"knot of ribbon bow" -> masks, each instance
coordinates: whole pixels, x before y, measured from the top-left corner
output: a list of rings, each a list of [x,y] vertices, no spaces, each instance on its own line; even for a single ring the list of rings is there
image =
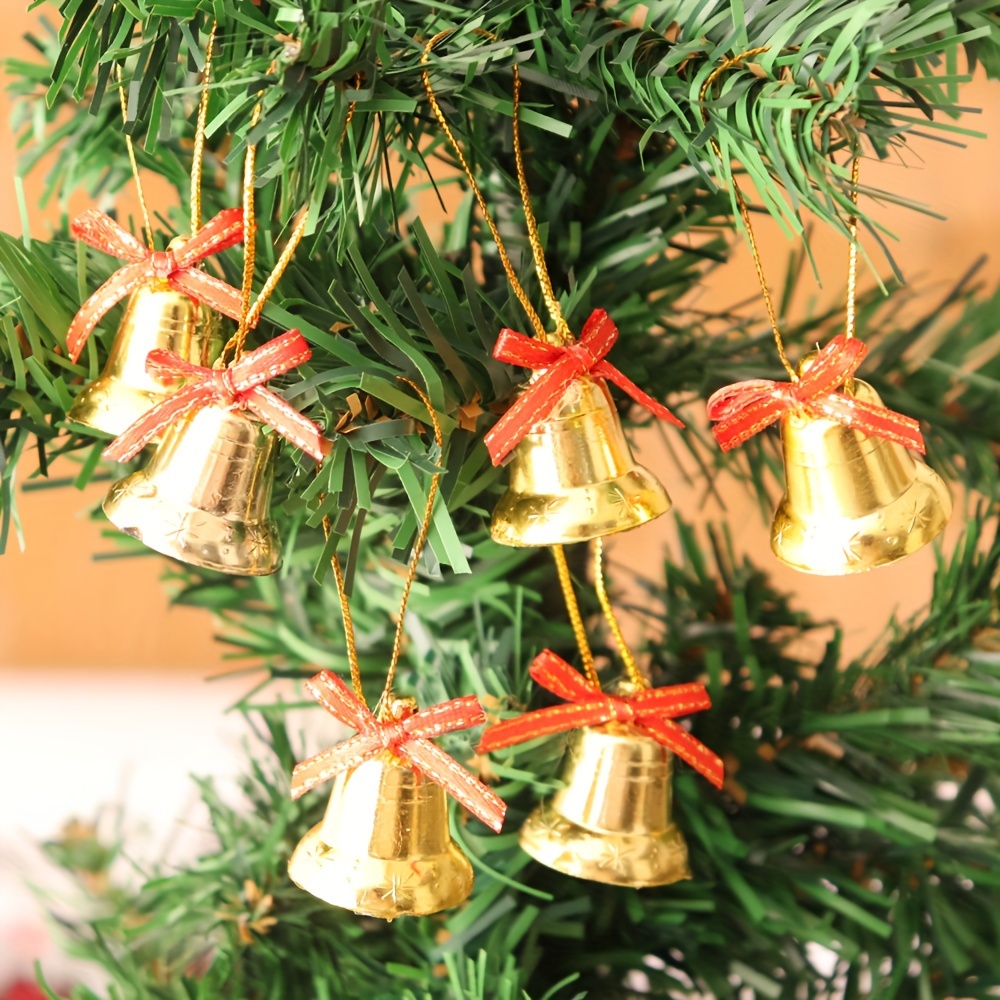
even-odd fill
[[[596,726],[615,721],[632,726],[642,734],[651,737],[696,769],[715,785],[721,787],[724,776],[723,763],[717,755],[672,719],[709,708],[712,703],[703,684],[691,683],[642,690],[627,696],[607,694],[586,679],[566,661],[550,650],[544,650],[532,662],[529,673],[535,682],[564,700],[565,704],[537,710],[492,725],[484,732],[478,750],[488,752],[538,738],[587,726]]]
[[[524,389],[514,403],[486,435],[484,439],[494,465],[499,465],[540,419],[544,419],[556,405],[569,384],[582,375],[593,375],[613,382],[654,415],[679,427],[684,425],[669,410],[638,387],[612,364],[604,359],[618,338],[618,329],[605,311],[598,309],[593,312],[584,325],[579,341],[568,345],[547,344],[507,328],[501,330],[493,354],[494,358],[503,362],[542,371],[541,375]]]
[[[388,749],[429,779],[440,785],[471,813],[496,832],[502,828],[506,805],[494,792],[430,740],[443,734],[469,728],[486,722],[483,710],[475,696],[466,696],[438,704],[400,719],[381,721],[339,677],[327,671],[321,671],[304,684],[308,693],[339,721],[357,730],[356,735],[296,765],[292,776],[291,793],[294,800],[337,774],[350,770]]]
[[[925,447],[918,421],[882,406],[866,402],[838,390],[853,376],[867,352],[867,346],[859,340],[841,334],[833,338],[816,356],[797,382],[776,382],[768,380],[749,380],[724,387],[713,394],[707,404],[709,417],[714,423],[713,432],[723,451],[729,451],[776,422],[786,413],[798,411],[810,416],[835,420],[868,436],[878,437],[924,453]]]
[[[311,358],[309,345],[297,329],[285,333],[243,356],[227,368],[206,368],[187,361],[174,352],[155,349],[147,354],[146,369],[151,376],[167,384],[180,380],[186,382],[183,386],[149,410],[110,444],[103,453],[107,459],[123,462],[130,460],[171,424],[180,418],[212,404],[248,410],[302,450],[317,460],[323,460],[325,439],[320,428],[273,391],[262,384]]]
[[[171,287],[206,305],[213,310],[235,319],[241,316],[241,295],[238,290],[200,269],[197,265],[206,257],[242,242],[244,231],[242,209],[224,209],[193,236],[166,251],[152,251],[103,212],[90,208],[72,222],[71,231],[76,238],[101,251],[127,261],[126,265],[114,273],[82,306],[72,322],[67,335],[67,346],[71,359],[76,363],[88,338],[100,320],[115,304],[151,279],[166,280]]]

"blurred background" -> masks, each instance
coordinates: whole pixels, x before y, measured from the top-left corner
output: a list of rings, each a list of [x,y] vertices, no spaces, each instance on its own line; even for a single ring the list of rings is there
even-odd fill
[[[189,774],[233,775],[242,757],[240,742],[249,736],[239,717],[224,712],[249,684],[245,678],[205,679],[226,671],[212,618],[202,611],[169,605],[160,577],[166,564],[157,556],[116,560],[107,525],[89,515],[103,493],[101,483],[81,492],[71,488],[23,491],[19,503],[23,549],[14,535],[0,566],[0,1000],[28,997],[10,992],[18,979],[31,979],[33,963],[40,957],[54,987],[85,975],[57,952],[44,911],[58,908],[71,887],[51,883],[38,843],[68,830],[71,837],[86,837],[97,822],[126,830],[132,856],[139,865],[197,850],[201,818]],[[978,78],[962,92],[962,105],[985,109],[961,124],[988,134],[986,139],[969,139],[965,148],[917,138],[903,159],[863,163],[863,183],[931,207],[944,220],[889,204],[878,209],[878,218],[894,236],[893,255],[920,298],[911,309],[928,308],[991,247],[1000,219],[994,181],[1000,156],[1000,108],[996,86]],[[777,582],[817,616],[836,615],[845,627],[847,652],[859,655],[877,639],[892,616],[916,613],[929,598],[935,555],[931,548],[871,576],[846,579],[807,578],[783,567],[770,556],[766,521],[735,483],[721,476],[715,498],[698,481],[689,486],[677,466],[677,454],[654,427],[636,436],[638,458],[668,484],[676,509],[689,521],[728,519],[737,550],[770,567]],[[688,303],[711,311],[735,306],[745,315],[763,315],[750,255],[741,244],[729,265],[710,273]],[[793,304],[794,319],[843,296],[847,246],[836,234],[814,231],[813,250],[824,288],[807,274]],[[673,514],[642,530],[615,539],[611,561],[656,581],[676,544]],[[62,214],[88,207],[85,194],[38,208],[45,181],[45,163],[24,180],[30,233],[43,239]],[[23,231],[15,195],[16,141],[9,128],[0,132],[0,229],[13,234]],[[22,3],[6,4],[0,58],[34,58],[23,34],[38,29],[39,16]],[[782,276],[793,245],[776,225],[757,222],[764,262],[775,280]],[[944,542],[946,549],[961,530],[967,506],[957,496],[956,513]],[[987,260],[979,277],[992,286],[1000,274],[1000,260]],[[147,198],[169,204],[176,195],[149,181]],[[58,621],[43,613],[54,592],[62,596]],[[23,484],[34,470],[34,455],[27,454],[19,474]],[[872,248],[873,258],[887,280],[891,271]],[[6,93],[0,100],[5,121],[11,114]],[[861,287],[874,286],[874,276],[864,273]]]

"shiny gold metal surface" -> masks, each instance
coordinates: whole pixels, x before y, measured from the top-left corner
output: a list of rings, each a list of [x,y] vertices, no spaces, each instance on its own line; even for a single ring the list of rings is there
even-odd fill
[[[192,565],[236,575],[258,576],[274,572],[280,564],[280,541],[269,511],[277,436],[265,433],[263,424],[245,414],[212,404],[173,424],[163,435],[162,442],[146,467],[120,480],[112,487],[102,507],[113,525],[157,551]]]
[[[218,317],[185,294],[172,290],[164,280],[141,287],[131,296],[102,374],[77,396],[67,416],[68,420],[117,436],[173,390],[152,378],[146,371],[146,356],[153,349],[168,349],[195,363],[209,367],[220,354],[222,343]]]
[[[573,877],[637,888],[668,884],[691,877],[686,843],[678,827],[672,821],[672,754],[654,739],[639,734],[625,725],[613,723],[604,726],[577,730],[572,735],[564,768],[564,787],[531,814],[520,832],[521,847],[539,862]]]
[[[783,418],[781,426],[786,483],[785,492],[774,517],[771,533],[772,550],[781,561],[798,570],[819,575],[847,575],[889,564],[917,551],[941,533],[951,515],[952,503],[946,486],[933,470],[900,445],[875,437],[867,437],[834,420],[813,418],[792,413]],[[860,400],[882,405],[878,394],[866,383],[855,379],[852,390]]]
[[[571,382],[557,406],[516,446],[511,463],[509,486],[495,507],[490,531],[494,540],[508,546],[543,546],[578,542],[634,528],[666,512],[671,504],[665,489],[649,471],[636,464],[624,436],[620,421],[604,381],[583,376]]]
[[[443,788],[384,751],[382,755],[334,778],[325,818],[300,841],[289,862],[289,876],[298,886],[331,904],[362,914],[391,920],[397,917],[426,915],[458,905],[469,896],[473,883],[472,865],[450,837],[446,794]]]

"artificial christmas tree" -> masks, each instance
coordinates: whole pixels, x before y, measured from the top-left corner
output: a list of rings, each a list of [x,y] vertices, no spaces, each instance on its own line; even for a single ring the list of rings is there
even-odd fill
[[[327,569],[339,552],[357,629],[361,686],[374,694],[395,642],[389,614],[399,605],[402,569],[430,500],[431,520],[398,671],[422,706],[474,695],[501,721],[551,702],[528,682],[527,666],[545,648],[572,662],[580,629],[597,623],[588,605],[570,627],[549,553],[491,542],[488,519],[506,480],[482,440],[528,377],[493,355],[500,328],[526,328],[549,291],[535,284],[513,140],[512,65],[521,73],[524,175],[559,311],[571,331],[604,309],[620,332],[614,364],[651,398],[681,410],[695,450],[703,399],[734,380],[781,377],[769,340],[748,323],[724,336],[676,319],[675,308],[709,260],[723,260],[745,197],[798,233],[809,216],[850,236],[854,211],[853,159],[888,155],[954,115],[963,59],[1000,69],[1000,1],[792,0],[577,4],[490,0],[478,6],[311,0],[65,0],[59,36],[39,41],[39,66],[17,66],[32,158],[52,151],[50,183],[61,191],[114,189],[128,180],[116,76],[127,89],[126,123],[144,167],[188,189],[206,44],[217,21],[205,135],[205,216],[244,200],[260,232],[247,242],[249,284],[259,290],[279,263],[288,265],[253,331],[242,321],[248,354],[286,329],[300,329],[312,356],[268,385],[332,436],[322,464],[290,447],[278,455],[270,511],[286,544],[282,572],[270,578],[226,579],[208,568],[184,567],[184,600],[224,612],[227,640],[276,678],[304,681],[323,668],[348,673],[344,629]],[[66,929],[113,980],[107,997],[422,997],[831,996],[987,996],[999,985],[997,766],[1000,762],[996,610],[997,387],[996,298],[963,286],[946,314],[874,325],[863,302],[856,330],[871,348],[865,372],[888,409],[919,420],[931,465],[985,498],[954,555],[941,559],[929,613],[892,630],[874,662],[841,664],[836,636],[817,658],[801,642],[823,623],[801,612],[713,534],[711,558],[681,518],[682,561],[634,568],[651,582],[645,616],[658,627],[643,656],[652,687],[704,684],[712,706],[691,716],[692,737],[720,756],[728,774],[720,791],[678,764],[670,818],[687,842],[691,879],[645,890],[580,880],[537,864],[519,849],[515,830],[558,786],[560,738],[476,757],[477,733],[445,733],[441,751],[478,769],[508,804],[508,834],[452,811],[450,835],[477,874],[469,902],[442,914],[375,923],[301,892],[286,874],[293,847],[321,818],[319,802],[290,800],[290,776],[301,751],[276,688],[257,685],[249,715],[267,724],[272,754],[249,762],[243,804],[227,805],[204,783],[219,847],[181,871],[162,872],[137,888],[109,888]],[[28,453],[81,461],[80,483],[96,472],[104,443],[65,421],[74,398],[100,371],[120,316],[111,309],[75,361],[65,345],[73,314],[115,266],[70,240],[68,229],[43,242],[0,237],[4,281],[2,538],[14,513],[13,465]],[[427,93],[427,79],[477,183],[525,294],[519,301],[469,189],[435,238],[414,203],[420,181],[465,183]],[[778,457],[778,436],[766,431],[728,458],[702,449],[764,489]],[[838,314],[783,332],[801,355],[843,332]],[[240,256],[234,247],[211,259],[229,284],[240,286]],[[857,215],[877,234],[878,202],[862,186]],[[939,334],[922,354],[902,349],[932,323]],[[251,198],[241,183],[246,150],[257,149]],[[595,649],[606,689],[618,678],[605,648]],[[161,219],[165,240],[182,234],[186,219]],[[420,429],[438,422],[444,445],[429,446]],[[582,578],[587,569],[573,548],[564,554]],[[427,386],[426,402],[399,379]],[[440,472],[439,497],[424,484]]]

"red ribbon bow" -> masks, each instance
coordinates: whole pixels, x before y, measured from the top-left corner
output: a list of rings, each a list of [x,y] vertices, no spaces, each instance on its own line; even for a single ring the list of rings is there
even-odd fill
[[[206,368],[187,361],[174,352],[155,349],[147,354],[146,369],[151,376],[167,384],[184,379],[185,385],[149,410],[110,444],[103,453],[105,458],[121,462],[128,461],[179,418],[212,404],[248,410],[315,459],[323,460],[325,440],[319,427],[274,392],[263,387],[263,383],[294,368],[311,357],[310,347],[297,329],[285,333],[243,356],[229,368]]]
[[[469,728],[486,722],[483,710],[475,696],[466,696],[438,704],[397,720],[380,721],[354,692],[337,676],[327,671],[321,671],[304,684],[308,693],[338,720],[358,730],[356,735],[296,765],[292,777],[292,798],[297,799],[321,783],[342,772],[350,770],[387,749],[443,788],[496,833],[501,830],[507,805],[490,789],[430,740],[443,734]]]
[[[550,650],[543,650],[532,663],[529,672],[533,680],[568,703],[538,710],[490,726],[484,733],[478,750],[488,752],[556,733],[587,726],[596,726],[615,721],[633,726],[644,735],[649,736],[687,762],[718,787],[723,786],[724,764],[716,754],[675,722],[673,718],[712,707],[709,696],[702,684],[692,683],[642,690],[630,696],[608,695],[585,678],[567,662]]]
[[[67,335],[67,346],[71,359],[76,363],[88,338],[99,321],[115,304],[145,283],[154,279],[165,279],[171,287],[231,318],[240,319],[241,293],[224,282],[199,269],[197,264],[206,257],[240,243],[244,234],[242,209],[224,209],[192,237],[167,251],[152,251],[104,213],[91,208],[72,222],[71,231],[74,236],[96,249],[128,261],[88,298],[74,318]]]
[[[859,340],[841,334],[835,337],[816,356],[812,363],[797,382],[788,383],[765,380],[750,380],[724,387],[713,394],[707,404],[709,418],[715,422],[713,432],[723,451],[729,451],[776,422],[786,413],[798,410],[812,417],[833,419],[866,435],[878,437],[924,453],[925,445],[916,420],[882,406],[869,403],[837,391],[857,370],[867,352],[867,346]]]
[[[680,427],[685,426],[669,410],[638,387],[605,358],[618,338],[618,329],[605,311],[598,309],[593,311],[584,325],[579,341],[568,345],[553,345],[539,341],[507,328],[501,330],[492,356],[500,361],[544,372],[525,388],[514,403],[486,435],[484,439],[494,465],[499,465],[536,424],[551,412],[570,383],[579,376],[588,374],[610,380],[656,416]]]

